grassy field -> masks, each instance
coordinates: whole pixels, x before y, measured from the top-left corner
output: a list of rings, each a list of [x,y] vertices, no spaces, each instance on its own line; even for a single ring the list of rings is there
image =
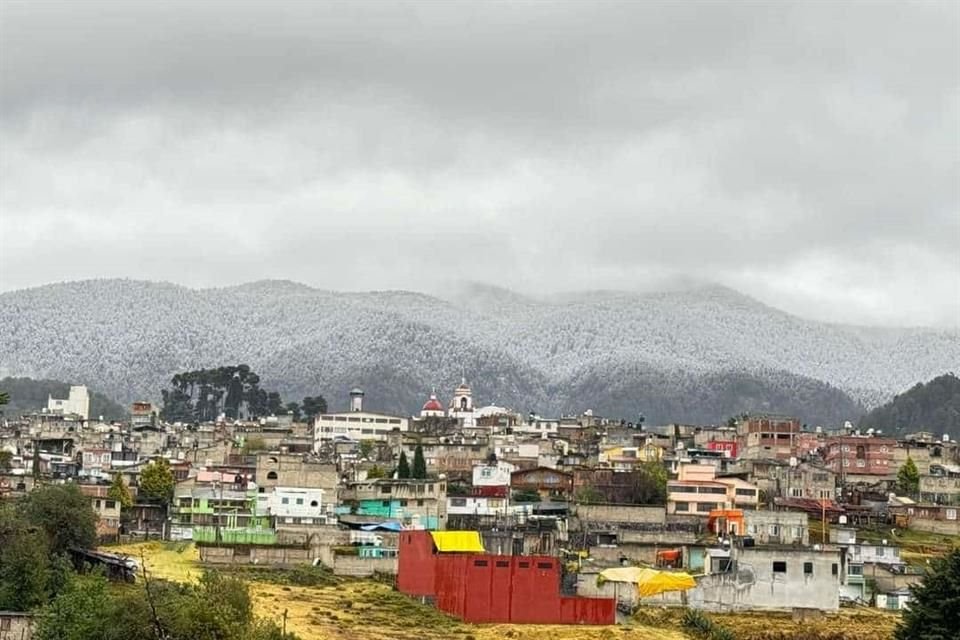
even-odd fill
[[[683,640],[688,637],[675,628],[660,628],[639,623],[618,627],[588,627],[549,625],[476,625],[466,624],[394,591],[390,586],[370,580],[337,579],[335,584],[311,587],[276,583],[256,573],[239,572],[248,575],[257,615],[281,622],[285,610],[287,614],[287,629],[296,633],[304,640],[488,640],[507,638],[518,640],[614,640],[620,639]],[[109,552],[126,554],[144,563],[150,576],[181,582],[195,579],[201,572],[197,551],[192,544],[150,542],[109,548]]]
[[[842,609],[838,613],[816,620],[794,622],[790,613],[760,613],[708,614],[710,619],[733,632],[737,640],[892,640],[894,629],[899,619],[899,614],[873,609]],[[640,610],[635,617],[638,622],[651,626],[679,628],[683,611],[676,609],[649,608]]]

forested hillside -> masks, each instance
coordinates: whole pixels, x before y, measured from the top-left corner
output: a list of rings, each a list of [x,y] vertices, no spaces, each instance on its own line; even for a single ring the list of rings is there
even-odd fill
[[[364,387],[369,409],[416,412],[434,387],[444,400],[463,375],[472,384],[477,402],[552,415],[592,409],[599,414],[630,419],[643,412],[649,424],[671,421],[717,422],[747,410],[794,413],[811,425],[852,421],[916,380],[930,379],[960,363],[960,341],[955,333],[928,330],[863,328],[811,322],[768,307],[727,288],[711,286],[653,293],[595,292],[551,298],[531,298],[492,287],[464,286],[440,298],[409,292],[348,293],[325,291],[286,281],[265,281],[227,288],[196,290],[169,284],[122,280],[103,280],[66,283],[0,294],[0,374],[85,381],[125,403],[138,398],[160,401],[160,392],[177,373],[246,363],[261,376],[260,386],[292,399],[323,394],[333,410],[345,408],[350,387]]]
[[[7,417],[16,417],[23,413],[35,411],[46,408],[49,395],[58,398],[67,398],[70,384],[53,380],[10,377],[0,379],[0,390],[9,394],[9,404],[0,408]],[[124,418],[127,413],[126,409],[103,394],[98,392],[90,391],[90,417],[94,419],[102,415],[106,420],[115,420]]]
[[[894,397],[890,402],[869,412],[860,421],[860,428],[880,429],[886,434],[902,435],[920,431],[930,431],[936,436],[948,434],[955,438],[960,437],[960,379],[952,372],[937,377],[925,383],[918,383],[907,391]]]

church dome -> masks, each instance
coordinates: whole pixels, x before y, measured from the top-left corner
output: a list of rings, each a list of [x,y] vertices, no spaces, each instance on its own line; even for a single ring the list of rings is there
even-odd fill
[[[422,411],[443,411],[443,407],[436,397],[436,395],[432,394],[427,402],[422,406]]]

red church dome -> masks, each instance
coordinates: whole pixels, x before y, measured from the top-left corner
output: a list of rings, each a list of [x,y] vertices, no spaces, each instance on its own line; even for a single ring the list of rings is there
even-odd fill
[[[422,411],[437,411],[441,412],[444,410],[443,407],[435,395],[431,395],[428,401],[422,406]]]

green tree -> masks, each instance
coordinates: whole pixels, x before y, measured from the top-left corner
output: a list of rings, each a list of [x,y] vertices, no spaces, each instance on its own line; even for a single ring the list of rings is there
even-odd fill
[[[367,479],[374,479],[385,478],[387,474],[385,470],[378,465],[373,465],[367,472]]]
[[[374,449],[374,442],[369,439],[363,439],[359,444],[359,451],[361,456],[365,458],[369,459]]]
[[[45,603],[47,597],[49,574],[48,542],[43,532],[32,526],[10,505],[2,505],[0,509],[0,609],[20,611],[27,611]]]
[[[397,468],[397,478],[402,479],[407,479],[411,477],[411,469],[408,461],[405,452],[401,450]]]
[[[241,449],[245,455],[268,450],[268,446],[263,438],[258,436],[253,436],[245,438],[244,443]]]
[[[909,606],[895,632],[895,640],[955,640],[960,629],[960,548],[954,548],[948,555],[933,560],[922,582],[912,585],[910,589],[912,597]]]
[[[0,471],[9,471],[12,467],[12,463],[13,455],[10,451],[3,449],[5,450],[0,450]]]
[[[417,444],[414,453],[414,458],[411,473],[411,477],[415,479],[423,479],[427,478],[427,469],[422,446],[423,445]]]
[[[91,507],[89,498],[82,493],[76,484],[65,484],[61,485],[46,485],[32,491],[25,499],[22,510],[28,522],[45,533],[48,541],[50,553],[66,553],[72,548],[90,548],[96,545],[96,525],[98,517]]]
[[[38,640],[87,640],[105,638],[108,619],[104,614],[111,609],[106,579],[99,575],[73,576],[69,582],[66,590],[54,599],[39,612],[36,621],[36,628],[34,637]]]
[[[146,498],[156,500],[165,505],[172,501],[175,485],[175,479],[169,463],[165,458],[158,458],[149,464],[141,471],[139,481],[140,494]]]
[[[897,476],[897,488],[904,495],[916,498],[919,492],[919,488],[920,478],[918,468],[910,456],[908,456],[905,462],[898,471]]]
[[[317,415],[326,413],[328,409],[326,399],[321,395],[311,397],[306,397],[302,399],[301,408],[306,420],[310,421]]]
[[[8,404],[9,400],[9,394],[5,392],[1,391],[0,392],[0,406],[2,406]]]
[[[285,408],[287,413],[291,415],[294,422],[300,422],[302,416],[301,409],[299,404],[295,402],[287,403]]]
[[[133,504],[133,499],[131,493],[124,480],[119,472],[114,474],[112,482],[107,494],[107,497],[118,502],[122,509],[129,509]]]
[[[636,504],[658,505],[666,504],[667,492],[667,472],[663,465],[656,461],[649,461],[638,466],[637,470],[633,475],[633,481],[631,501]]]

